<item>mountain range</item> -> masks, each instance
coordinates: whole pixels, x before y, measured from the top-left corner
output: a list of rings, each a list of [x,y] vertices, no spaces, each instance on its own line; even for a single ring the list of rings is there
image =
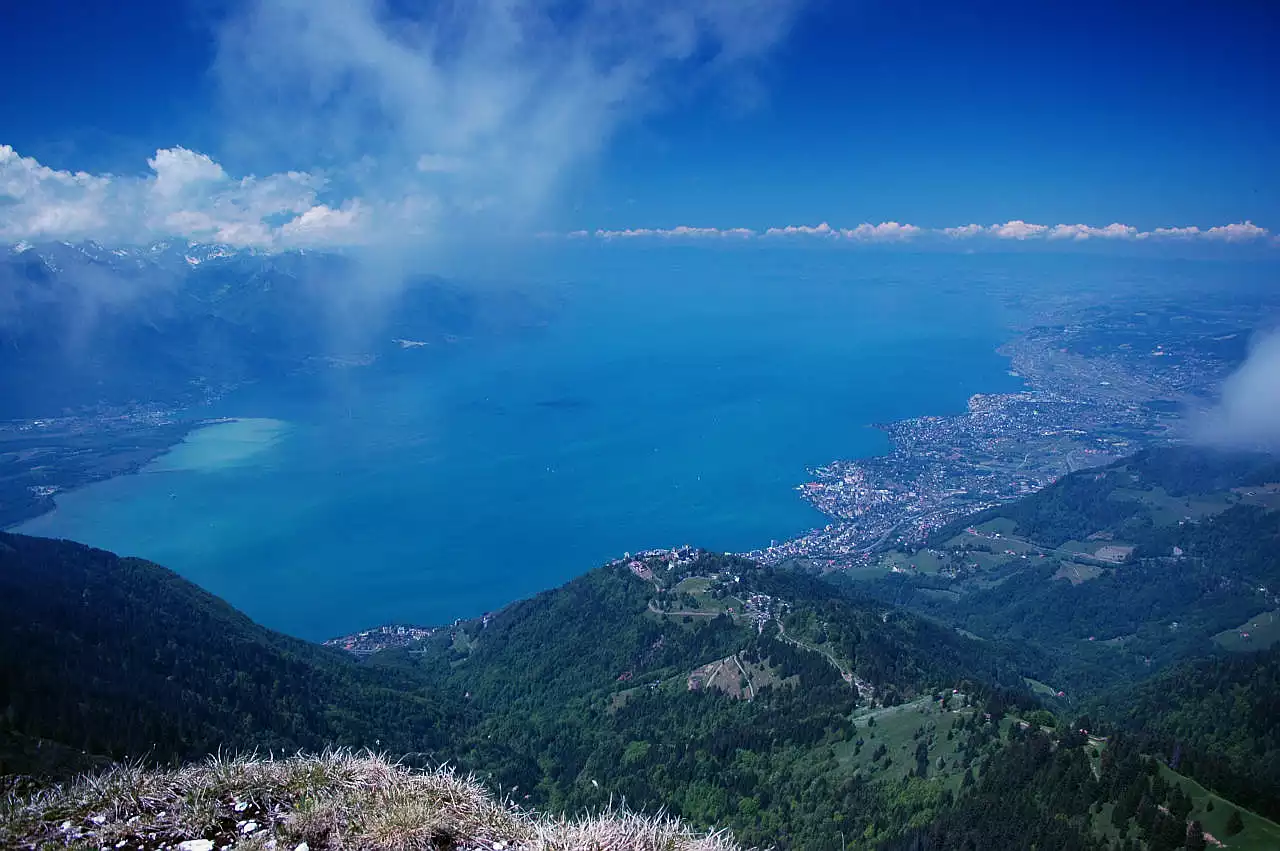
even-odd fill
[[[0,349],[7,353],[0,365],[0,419],[54,416],[97,406],[160,405],[173,407],[208,398],[240,384],[341,364],[358,365],[397,347],[396,340],[426,343],[517,331],[541,325],[555,301],[512,288],[460,286],[440,277],[373,268],[344,255],[304,251],[263,253],[217,245],[160,242],[147,247],[113,248],[90,242],[18,243],[0,256]]]

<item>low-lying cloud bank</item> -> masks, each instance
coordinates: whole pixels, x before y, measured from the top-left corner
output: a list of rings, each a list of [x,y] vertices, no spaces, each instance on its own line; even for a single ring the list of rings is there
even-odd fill
[[[1280,450],[1280,328],[1258,338],[1245,362],[1224,382],[1218,405],[1197,424],[1197,435],[1201,441],[1213,445],[1235,448]]]
[[[577,230],[565,235],[573,239],[621,240],[654,238],[665,239],[761,239],[812,238],[861,242],[896,243],[929,238],[958,242],[981,239],[994,240],[1076,242],[1091,240],[1133,241],[1198,241],[1232,243],[1280,242],[1269,230],[1247,221],[1202,229],[1196,226],[1178,227],[1162,227],[1146,231],[1119,222],[1100,227],[1081,224],[1043,225],[1014,220],[1001,224],[982,225],[976,224],[939,228],[927,228],[891,221],[876,224],[863,223],[851,228],[836,228],[825,222],[818,225],[790,225],[763,229],[695,227]]]
[[[138,243],[172,238],[273,251],[303,248],[340,248],[419,237],[442,201],[423,195],[414,200],[338,195],[328,173],[296,171],[234,177],[208,155],[178,147],[159,150],[147,163],[147,174],[122,176],[51,169],[0,144],[0,242],[93,239],[109,243]],[[1146,231],[1119,222],[1097,227],[1084,224],[1045,225],[1014,220],[1000,224],[928,228],[892,221],[839,228],[829,224],[776,226],[763,229],[682,226],[570,232],[568,238],[603,240],[774,240],[815,239],[861,243],[904,243],[919,240],[961,244],[982,240],[997,241],[1077,243],[1086,241],[1264,243],[1280,246],[1280,237],[1248,221],[1209,227],[1161,227]],[[461,166],[448,157],[423,155],[414,171],[446,174]]]

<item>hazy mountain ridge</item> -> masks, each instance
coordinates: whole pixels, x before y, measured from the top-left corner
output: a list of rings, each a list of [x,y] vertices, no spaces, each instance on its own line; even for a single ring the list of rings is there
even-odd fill
[[[151,404],[180,405],[210,397],[244,382],[276,378],[303,369],[323,368],[337,362],[358,364],[399,347],[395,339],[435,344],[458,338],[511,332],[541,325],[554,307],[554,297],[495,286],[464,286],[433,275],[407,275],[341,254],[303,251],[269,254],[214,245],[162,243],[143,248],[110,248],[94,242],[14,246],[0,257],[0,348],[8,352],[0,372],[0,418],[39,417],[100,405]]]

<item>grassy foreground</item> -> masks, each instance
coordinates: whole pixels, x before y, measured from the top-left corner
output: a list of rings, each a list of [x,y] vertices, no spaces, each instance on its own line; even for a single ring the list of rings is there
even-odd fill
[[[374,754],[334,751],[280,759],[249,757],[211,757],[205,762],[169,771],[123,766],[28,795],[10,794],[0,803],[0,847],[20,849],[71,848],[206,851],[228,849],[294,851],[304,846],[311,851],[413,851],[433,849],[460,851],[738,851],[726,834],[696,832],[673,818],[643,816],[616,810],[572,821],[533,813],[498,800],[474,779],[445,770],[415,771]]]

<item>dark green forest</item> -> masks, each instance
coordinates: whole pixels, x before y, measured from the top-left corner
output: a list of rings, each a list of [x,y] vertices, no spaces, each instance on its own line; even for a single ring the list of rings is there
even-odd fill
[[[135,756],[162,763],[198,758],[222,748],[284,752],[336,744],[407,752],[433,749],[448,741],[461,713],[405,677],[360,666],[342,653],[263,629],[229,605],[160,566],[68,542],[0,533],[0,732],[51,740],[89,754],[113,757]],[[6,764],[0,773],[25,768]]]
[[[1027,674],[1081,700],[1153,675],[1182,660],[1215,652],[1210,638],[1278,605],[1271,589],[1280,588],[1280,512],[1242,502],[1228,490],[1280,480],[1280,469],[1272,456],[1170,449],[1145,452],[1101,470],[1080,471],[1019,502],[980,513],[934,535],[938,546],[966,527],[997,519],[1013,520],[1017,536],[1043,546],[1100,535],[1127,543],[1134,551],[1122,564],[1104,567],[1089,581],[1073,583],[1057,578],[1063,561],[1057,556],[1016,563],[973,578],[954,579],[939,575],[889,575],[874,581],[845,583],[864,593],[982,637],[1019,648],[1021,661]],[[1148,505],[1133,497],[1157,489],[1188,504],[1207,495],[1221,503],[1221,511],[1196,519],[1156,522]]]
[[[1280,820],[1280,646],[1260,653],[1213,657],[1184,663],[1127,691],[1099,701],[1098,708],[1120,728],[1141,736],[1145,746],[1181,771],[1237,802],[1275,820]]]

